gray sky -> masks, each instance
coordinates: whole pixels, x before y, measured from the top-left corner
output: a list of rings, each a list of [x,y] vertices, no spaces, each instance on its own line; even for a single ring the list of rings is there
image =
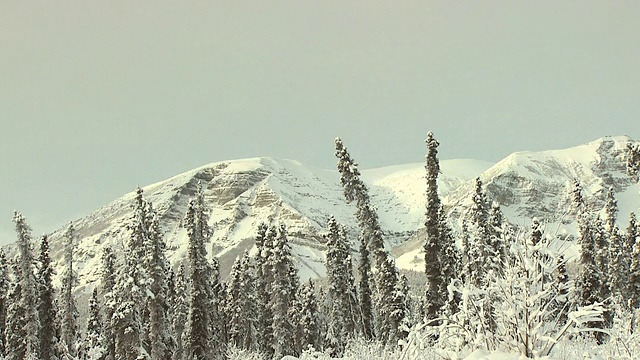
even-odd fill
[[[607,135],[640,136],[640,1],[370,1],[255,1],[169,0],[49,1],[0,1],[0,215],[0,244],[15,240],[11,219],[13,208],[24,212],[36,235],[52,230],[136,188],[210,162],[256,156],[290,158],[321,167],[334,167],[333,140],[339,134],[363,168],[423,161],[425,132],[433,130],[441,143],[441,158],[474,158],[496,161],[515,151],[569,147]]]

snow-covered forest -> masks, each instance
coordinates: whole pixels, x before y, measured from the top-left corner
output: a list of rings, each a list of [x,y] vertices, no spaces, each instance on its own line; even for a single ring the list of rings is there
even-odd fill
[[[387,249],[376,209],[356,163],[341,140],[335,140],[335,153],[345,202],[352,204],[360,233],[356,253],[350,250],[347,228],[333,217],[326,220],[326,277],[302,282],[292,258],[286,225],[274,222],[255,228],[255,250],[237,256],[228,279],[222,280],[218,260],[207,255],[207,246],[213,234],[202,186],[189,202],[182,223],[188,237],[187,260],[175,268],[168,262],[166,244],[155,208],[138,188],[122,254],[107,246],[101,256],[101,277],[89,299],[87,319],[81,319],[73,289],[78,281],[74,265],[74,248],[79,236],[71,224],[64,235],[64,272],[59,275],[60,283],[54,283],[48,236],[35,240],[25,217],[16,211],[13,218],[17,238],[15,254],[10,258],[0,251],[0,359],[113,359],[117,360],[292,359],[520,359],[524,358],[571,359],[639,359],[640,353],[640,228],[635,215],[619,214],[613,190],[609,190],[604,209],[594,209],[577,179],[570,190],[578,231],[579,256],[570,262],[565,256],[566,241],[557,237],[540,219],[530,219],[530,226],[520,227],[506,221],[499,204],[488,197],[480,177],[476,178],[471,207],[463,217],[461,229],[453,228],[438,194],[438,142],[431,132],[427,138],[424,235],[425,269],[421,276],[400,270]],[[625,157],[628,176],[638,183],[640,172],[640,146],[629,144]]]

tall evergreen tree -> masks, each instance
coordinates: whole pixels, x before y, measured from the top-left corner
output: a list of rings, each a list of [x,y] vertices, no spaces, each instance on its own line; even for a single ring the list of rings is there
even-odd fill
[[[320,344],[318,318],[318,306],[316,300],[316,296],[313,283],[310,279],[309,282],[302,285],[299,289],[299,295],[297,296],[299,307],[298,318],[296,319],[297,327],[297,335],[296,333],[297,342],[300,346],[299,353],[311,347],[314,349],[319,349]]]
[[[295,334],[292,316],[290,310],[293,306],[296,293],[292,283],[290,275],[293,264],[291,258],[291,251],[288,243],[287,232],[285,226],[281,225],[277,234],[274,239],[273,250],[270,260],[273,273],[273,281],[271,305],[273,316],[274,353],[276,358],[295,354],[292,340]]]
[[[7,297],[7,305],[6,325],[3,336],[5,339],[5,358],[11,360],[22,360],[27,358],[27,350],[25,340],[28,334],[25,328],[27,322],[24,316],[25,311],[22,306],[21,300],[22,292],[21,270],[17,261],[12,263],[11,275],[9,283],[9,289]],[[30,359],[37,360],[37,355],[31,354]]]
[[[606,197],[605,204],[605,212],[606,216],[605,221],[605,227],[607,234],[611,237],[616,223],[618,210],[617,199],[616,201],[613,187],[609,187]]]
[[[87,360],[101,360],[105,358],[106,352],[104,337],[102,333],[103,328],[99,302],[97,288],[93,289],[92,296],[89,301],[89,316],[87,320],[87,331],[82,346],[82,359]]]
[[[578,243],[581,248],[581,253],[579,261],[580,267],[578,278],[575,285],[574,303],[578,306],[587,306],[603,300],[600,296],[601,294],[600,290],[601,286],[599,269],[597,265],[596,242],[592,225],[585,201],[582,195],[582,188],[578,181],[574,179],[573,190],[573,203],[577,210],[578,233],[579,233]],[[595,328],[601,327],[601,324],[593,322],[588,325]]]
[[[370,243],[370,231],[366,229],[366,213],[359,209],[369,208],[368,201],[368,196],[365,196],[367,191],[365,184],[360,179],[360,174],[357,163],[351,159],[350,155],[339,137],[335,142],[336,147],[335,154],[338,159],[338,170],[341,176],[340,182],[344,190],[344,195],[347,203],[351,203],[355,201],[358,209],[356,215],[361,232],[360,239],[360,262],[358,268],[360,279],[358,288],[359,292],[359,301],[361,308],[363,327],[363,333],[366,339],[371,339],[374,335],[374,312],[371,286],[372,276],[371,272],[372,264],[370,259],[372,246]]]
[[[237,258],[231,270],[229,283],[227,287],[228,297],[229,331],[230,340],[234,345],[247,350],[258,350],[257,318],[256,309],[258,302],[256,296],[255,280],[253,272],[253,268],[249,252],[245,251],[242,257]]]
[[[77,344],[78,322],[79,314],[73,294],[73,289],[78,283],[76,274],[73,265],[73,255],[75,243],[75,231],[73,225],[70,223],[64,235],[65,242],[64,251],[65,268],[62,275],[61,298],[61,307],[60,311],[61,321],[61,339],[67,354],[72,358],[77,355]]]
[[[626,155],[627,161],[627,171],[629,175],[635,182],[639,182],[640,166],[640,145],[633,145],[629,142],[627,145],[627,151]]]
[[[211,358],[217,349],[212,349],[212,342],[210,309],[213,290],[211,286],[212,270],[207,258],[206,244],[212,235],[211,229],[208,225],[208,216],[202,187],[198,186],[196,197],[189,202],[184,222],[189,240],[188,251],[190,292],[189,297],[189,312],[186,331],[187,335],[185,346],[187,360],[202,360]]]
[[[6,318],[8,303],[9,279],[8,263],[5,254],[4,249],[0,248],[0,358],[5,357],[5,338]]]
[[[609,242],[609,257],[607,275],[608,273],[608,280],[609,292],[613,297],[617,304],[621,304],[626,294],[629,272],[628,254],[625,253],[625,239],[620,233],[617,225],[614,225]]]
[[[114,333],[115,343],[115,360],[133,360],[148,356],[143,346],[143,311],[142,306],[147,303],[149,279],[144,267],[144,255],[146,238],[148,234],[146,216],[147,207],[142,190],[138,187],[133,204],[133,214],[129,224],[130,236],[125,246],[124,262],[119,269],[113,291],[109,304],[113,313],[111,324]]]
[[[499,204],[493,201],[489,216],[489,223],[490,243],[492,251],[495,257],[495,267],[499,272],[502,269],[506,260],[507,246],[504,241],[505,237],[503,233],[505,224],[504,214],[503,214]]]
[[[635,287],[631,279],[631,269],[633,264],[634,250],[634,246],[639,236],[640,228],[638,225],[635,213],[631,211],[629,220],[629,224],[624,235],[624,247],[625,261],[627,265],[626,272],[628,281],[627,281],[623,297],[627,300],[627,306],[631,307],[632,303],[640,304],[640,293],[634,293]],[[640,282],[639,282],[637,289],[640,289]],[[640,281],[640,275],[636,280]]]
[[[333,350],[333,355],[341,355],[347,341],[352,337],[356,335],[355,332],[358,325],[353,315],[359,312],[353,298],[354,291],[353,286],[352,266],[348,247],[344,233],[339,225],[332,215],[328,222],[329,232],[326,236],[327,242],[326,265],[327,273],[328,291],[327,295],[330,306],[325,344]]]
[[[335,142],[336,148],[335,154],[338,159],[338,169],[341,176],[340,182],[344,190],[344,196],[348,203],[356,201],[356,219],[361,230],[362,242],[373,256],[372,269],[367,270],[376,275],[374,279],[376,293],[374,297],[376,301],[372,307],[375,311],[376,336],[383,341],[395,341],[395,335],[403,334],[395,327],[398,323],[392,318],[395,313],[393,308],[395,305],[387,300],[393,297],[397,286],[396,282],[400,280],[394,262],[389,260],[389,256],[384,248],[383,234],[375,208],[371,205],[367,187],[361,179],[356,164],[351,158],[341,139],[337,138]],[[369,315],[363,310],[367,308],[367,299],[363,298],[361,304],[363,311],[363,323],[367,324]],[[390,325],[392,329],[387,329]]]
[[[485,285],[486,277],[486,273],[490,270],[494,270],[497,268],[496,257],[490,242],[491,233],[489,225],[488,199],[482,188],[482,180],[478,177],[475,181],[475,191],[472,199],[473,203],[470,214],[471,226],[469,230],[471,237],[469,242],[470,247],[468,256],[469,266],[469,277],[473,285],[481,287]]]
[[[628,299],[628,304],[631,309],[636,309],[640,308],[640,236],[638,236],[638,230],[636,230],[636,236],[634,240],[634,244],[633,249],[631,256],[629,276]]]
[[[174,352],[172,356],[172,360],[185,360],[185,344],[184,340],[185,328],[188,316],[188,300],[187,283],[184,264],[180,264],[175,280],[175,296],[173,300],[172,309],[173,318],[172,327],[175,340],[175,345]]]
[[[257,322],[256,326],[258,341],[258,346],[261,352],[266,356],[271,356],[273,353],[273,317],[271,309],[269,305],[271,294],[271,286],[273,282],[273,278],[270,263],[270,259],[272,252],[274,233],[270,233],[266,224],[261,223],[258,228],[258,233],[255,241],[257,250],[257,254],[255,259],[256,273],[256,295],[258,300],[257,307]]]
[[[31,229],[22,214],[15,212],[13,218],[17,235],[17,266],[14,272],[15,276],[15,284],[9,297],[11,305],[9,307],[7,315],[7,328],[4,335],[10,335],[7,341],[7,347],[6,351],[8,359],[34,360],[39,359],[39,347],[40,343],[38,333],[40,326],[37,310],[38,306],[37,295],[37,281],[34,270],[35,263],[32,248]]]
[[[147,215],[148,231],[147,240],[145,244],[145,252],[144,265],[150,281],[149,290],[152,295],[147,298],[147,310],[149,313],[149,352],[152,360],[169,360],[173,351],[173,346],[174,340],[170,325],[172,320],[168,317],[170,306],[168,297],[169,291],[168,276],[170,273],[170,265],[166,255],[166,245],[162,235],[157,215],[151,204],[152,203],[148,203]]]
[[[427,183],[426,200],[426,218],[425,222],[426,236],[426,240],[424,245],[425,259],[426,289],[425,307],[427,320],[433,319],[439,316],[444,305],[444,301],[448,297],[440,291],[446,286],[442,270],[444,266],[440,262],[443,258],[443,246],[440,231],[441,225],[440,212],[441,202],[438,193],[438,188],[437,179],[440,172],[439,160],[437,156],[439,143],[434,137],[432,132],[429,132],[426,140],[428,150],[426,158],[426,179]]]
[[[105,350],[105,358],[111,359],[115,359],[115,336],[112,324],[115,300],[113,291],[115,286],[117,273],[116,268],[116,258],[111,247],[109,246],[105,246],[102,251],[101,258],[102,271],[101,272],[101,281],[103,301],[103,327],[102,332],[104,341],[103,346]]]
[[[59,359],[60,354],[58,352],[60,331],[57,327],[56,315],[57,311],[54,306],[54,301],[55,295],[52,280],[53,270],[49,253],[49,243],[47,235],[42,237],[40,244],[40,252],[38,262],[39,263],[37,281],[38,279],[38,316],[40,320],[40,327],[38,332],[40,344],[40,358],[48,360]]]

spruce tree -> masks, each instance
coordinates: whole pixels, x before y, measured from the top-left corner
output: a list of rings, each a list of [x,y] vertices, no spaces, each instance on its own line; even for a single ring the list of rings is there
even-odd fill
[[[299,289],[299,295],[297,296],[299,307],[297,322],[297,335],[296,333],[297,343],[301,345],[298,351],[300,353],[310,347],[314,349],[319,349],[320,344],[319,337],[318,312],[318,306],[316,300],[316,296],[313,283],[310,279],[309,282],[302,285]]]
[[[633,249],[631,256],[631,262],[629,274],[628,302],[630,309],[636,309],[640,308],[640,236],[637,236],[637,229]]]
[[[485,193],[482,188],[482,180],[478,177],[475,181],[475,191],[472,200],[473,203],[470,215],[471,227],[469,230],[471,235],[470,242],[470,247],[468,256],[469,266],[469,277],[473,285],[480,287],[486,285],[486,275],[488,271],[496,269],[498,265],[494,251],[490,243],[491,234],[489,224],[488,200]]]
[[[190,287],[189,300],[189,311],[187,324],[185,348],[187,360],[203,360],[211,358],[218,349],[212,349],[212,342],[210,308],[213,295],[213,290],[211,286],[212,270],[207,258],[206,244],[212,235],[212,231],[208,225],[208,214],[205,203],[202,187],[198,186],[196,197],[189,202],[184,222],[187,232],[188,239],[189,283]]]
[[[60,320],[61,326],[61,340],[67,354],[72,358],[77,355],[77,344],[78,322],[79,314],[73,294],[73,289],[78,283],[76,274],[73,265],[73,255],[75,243],[75,229],[71,223],[64,234],[65,245],[64,246],[64,254],[65,268],[62,275],[61,298]]]
[[[174,352],[172,356],[172,360],[185,360],[185,344],[184,339],[185,327],[188,317],[188,300],[187,283],[184,264],[180,264],[175,280],[175,296],[173,300],[172,308],[173,320],[172,324],[173,334],[175,338],[175,345]]]
[[[145,253],[144,264],[146,272],[149,277],[149,290],[153,296],[147,297],[147,310],[149,313],[149,352],[152,360],[169,360],[173,351],[173,344],[174,340],[170,325],[171,323],[168,313],[170,306],[168,297],[169,291],[168,276],[170,273],[170,265],[166,255],[166,245],[162,235],[157,215],[149,202],[148,208],[146,212],[148,228],[148,233],[145,245]]]
[[[8,265],[4,249],[0,248],[0,358],[3,358],[5,355],[5,338],[6,318],[8,302],[9,280],[9,272]]]
[[[555,279],[554,286],[556,286],[556,294],[555,305],[557,312],[558,324],[566,324],[569,312],[569,294],[568,292],[570,279],[566,267],[566,261],[563,255],[561,253],[557,259],[555,271]]]
[[[355,335],[356,324],[353,315],[358,310],[353,307],[352,297],[353,291],[351,260],[347,244],[339,225],[332,215],[328,222],[329,232],[326,236],[327,243],[326,264],[328,288],[327,298],[330,305],[325,343],[327,347],[332,348],[332,355],[341,355],[348,340]]]
[[[115,343],[115,360],[134,360],[148,355],[143,346],[143,307],[147,302],[149,280],[144,267],[144,257],[146,238],[148,234],[146,216],[147,206],[143,196],[142,190],[137,188],[133,205],[133,214],[129,224],[130,236],[125,245],[124,260],[118,271],[113,291],[109,304],[113,313],[111,324],[114,333]]]
[[[495,269],[501,271],[506,260],[507,246],[504,241],[505,237],[503,233],[505,224],[505,219],[499,204],[493,201],[489,216],[489,223],[490,243],[492,251],[495,257]]]
[[[97,288],[93,289],[92,296],[89,301],[89,316],[87,320],[87,329],[82,348],[83,359],[88,360],[101,360],[105,358],[106,353],[104,337],[102,333],[103,328],[99,302]]]
[[[58,359],[60,355],[58,352],[60,331],[56,326],[57,322],[56,317],[57,310],[54,306],[54,300],[55,296],[52,281],[53,270],[49,253],[49,243],[47,235],[42,237],[40,244],[40,252],[38,262],[39,263],[37,281],[38,279],[38,316],[40,320],[40,328],[38,333],[40,344],[40,357],[47,360]]]
[[[621,304],[626,294],[629,272],[628,254],[625,253],[625,239],[619,232],[617,225],[614,225],[609,242],[609,255],[608,270],[606,274],[608,274],[608,280],[609,292],[612,296],[617,304]]]
[[[7,304],[6,325],[3,336],[5,339],[5,358],[9,360],[22,360],[27,358],[27,351],[25,339],[28,335],[25,326],[27,322],[25,317],[23,316],[25,312],[22,306],[21,300],[22,292],[21,270],[18,262],[13,262],[12,266],[7,299]],[[31,355],[30,359],[36,359],[36,355]]]
[[[427,183],[426,200],[426,218],[425,222],[426,236],[426,240],[424,245],[425,259],[426,289],[425,307],[427,320],[434,319],[440,315],[446,297],[441,291],[445,287],[444,282],[442,269],[444,264],[440,263],[443,252],[443,246],[440,231],[441,226],[440,217],[440,210],[441,204],[438,192],[437,178],[440,172],[439,160],[437,156],[439,143],[435,139],[432,132],[429,132],[426,141],[428,150],[426,158],[426,179]]]
[[[247,250],[242,257],[237,257],[231,270],[229,283],[227,287],[228,297],[227,303],[228,307],[227,312],[229,316],[229,334],[230,342],[241,349],[250,350],[258,350],[257,318],[256,309],[258,302],[256,296],[255,280],[250,256]]]
[[[573,190],[573,203],[577,210],[578,233],[579,233],[578,243],[581,248],[581,252],[579,262],[580,268],[577,280],[575,286],[574,303],[578,306],[586,306],[601,301],[601,290],[600,273],[597,265],[596,240],[593,227],[582,193],[582,188],[578,181],[574,179]],[[587,325],[596,328],[603,326],[596,322],[592,322]]]
[[[627,163],[627,171],[629,175],[635,183],[639,181],[640,167],[640,145],[633,145],[629,142],[627,145],[627,151],[626,155]]]
[[[273,337],[274,353],[276,358],[295,354],[292,342],[295,332],[290,311],[295,301],[295,297],[296,293],[291,280],[291,270],[293,266],[291,259],[291,250],[288,243],[287,231],[284,225],[281,225],[277,234],[274,239],[272,253],[270,258],[271,268],[273,272],[273,280],[271,306],[273,317]]]
[[[618,210],[617,199],[616,201],[613,187],[609,187],[606,197],[605,204],[605,212],[606,216],[605,221],[605,229],[609,237],[611,237],[616,223]]]
[[[439,294],[445,297],[443,313],[454,314],[458,311],[458,306],[461,300],[458,292],[450,299],[448,287],[455,279],[461,278],[461,265],[460,253],[456,247],[454,238],[451,229],[447,223],[447,217],[443,206],[441,203],[439,213],[439,218],[440,228],[439,232],[442,245],[442,251],[440,257],[441,271],[443,280],[440,285]]]
[[[258,346],[261,353],[268,357],[273,354],[273,316],[269,305],[271,296],[271,286],[273,282],[273,278],[270,263],[274,233],[270,233],[266,224],[261,223],[258,228],[257,236],[255,241],[257,250],[257,254],[255,259],[256,275],[256,295],[258,300],[256,312],[257,314],[257,321],[256,328],[258,340]]]
[[[640,299],[640,293],[634,293],[635,286],[631,283],[631,269],[633,264],[634,250],[634,246],[639,236],[639,231],[640,229],[637,222],[635,212],[630,213],[629,223],[624,236],[624,247],[625,261],[627,265],[626,271],[629,281],[627,281],[623,298],[627,299],[627,304],[629,307],[632,302],[638,304],[638,299]],[[640,283],[638,283],[638,289],[640,289]],[[640,280],[639,276],[638,280]]]
[[[109,246],[105,246],[102,251],[101,258],[102,271],[101,272],[101,281],[103,301],[103,327],[102,331],[103,337],[103,347],[105,350],[105,358],[115,359],[115,336],[112,324],[115,300],[113,291],[115,286],[117,273],[116,268],[116,258],[111,247]]]
[[[342,143],[341,139],[337,138],[335,142],[336,148],[335,154],[338,159],[338,169],[341,176],[340,182],[343,187],[345,199],[349,203],[356,201],[356,218],[361,231],[362,240],[360,245],[365,245],[373,256],[372,269],[362,269],[366,271],[370,271],[375,274],[375,302],[373,307],[375,315],[375,334],[382,342],[395,341],[395,336],[403,333],[394,327],[400,324],[393,317],[395,313],[393,303],[386,300],[393,297],[397,286],[396,282],[400,281],[397,270],[393,261],[389,259],[389,256],[384,247],[383,234],[375,208],[371,204],[367,187],[361,179],[356,163],[352,160],[347,150]],[[368,306],[363,297],[361,305],[363,309],[363,323],[367,324],[369,315],[364,311]]]
[[[39,340],[38,331],[40,327],[40,323],[37,310],[38,306],[37,293],[38,288],[34,270],[35,263],[32,248],[31,229],[20,212],[14,212],[13,220],[17,236],[17,265],[15,273],[15,285],[10,296],[10,305],[8,310],[7,319],[8,324],[5,334],[9,333],[11,339],[7,339],[7,359],[33,360],[39,359]]]
[[[365,196],[367,191],[365,184],[360,179],[360,173],[358,169],[358,164],[352,160],[346,148],[339,137],[335,141],[335,154],[338,159],[338,170],[341,176],[340,182],[343,188],[343,192],[347,203],[351,203],[355,201],[358,209],[356,215],[361,232],[360,237],[360,262],[358,268],[360,279],[358,288],[360,297],[359,301],[361,308],[364,338],[371,339],[374,335],[374,312],[371,287],[372,276],[371,271],[372,264],[370,259],[372,246],[370,238],[370,232],[367,228],[366,221],[366,213],[360,209],[368,208],[368,196]]]

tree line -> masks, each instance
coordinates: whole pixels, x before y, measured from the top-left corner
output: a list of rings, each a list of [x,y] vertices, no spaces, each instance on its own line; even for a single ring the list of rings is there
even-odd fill
[[[530,229],[518,229],[507,222],[498,205],[489,200],[480,177],[476,179],[470,207],[457,234],[451,227],[438,192],[438,142],[431,132],[427,136],[425,241],[424,245],[426,282],[421,296],[412,296],[406,279],[384,247],[384,234],[357,165],[339,137],[334,144],[345,201],[354,204],[359,234],[358,258],[354,260],[346,228],[330,216],[325,234],[327,279],[301,283],[292,257],[286,226],[277,224],[262,224],[256,229],[255,252],[247,252],[236,258],[227,281],[221,281],[217,257],[208,256],[206,248],[213,234],[202,186],[189,202],[183,222],[188,238],[187,259],[174,270],[167,258],[165,242],[156,210],[137,188],[123,253],[116,254],[108,245],[101,255],[101,278],[92,291],[85,331],[79,331],[77,306],[72,292],[77,283],[73,254],[77,236],[71,224],[64,234],[64,269],[60,286],[54,288],[48,236],[39,239],[40,252],[36,258],[31,230],[22,214],[16,212],[13,219],[17,236],[16,258],[8,259],[0,249],[0,354],[5,359],[113,359],[192,360],[225,358],[231,348],[255,352],[269,359],[319,350],[331,356],[340,356],[353,340],[375,341],[390,346],[406,345],[412,329],[420,328],[428,333],[429,345],[454,351],[470,347],[498,348],[508,346],[532,357],[535,349],[550,352],[554,344],[547,339],[560,336],[572,325],[593,329],[612,327],[623,319],[633,324],[640,302],[640,243],[636,218],[632,213],[626,232],[616,226],[617,206],[612,190],[608,191],[604,219],[587,207],[579,182],[574,182],[572,193],[578,227],[579,273],[571,279],[563,253],[550,246],[554,239],[544,233],[544,224],[533,218]],[[628,173],[637,180],[640,157],[638,147],[628,146]],[[597,341],[606,341],[606,335],[598,332]]]

